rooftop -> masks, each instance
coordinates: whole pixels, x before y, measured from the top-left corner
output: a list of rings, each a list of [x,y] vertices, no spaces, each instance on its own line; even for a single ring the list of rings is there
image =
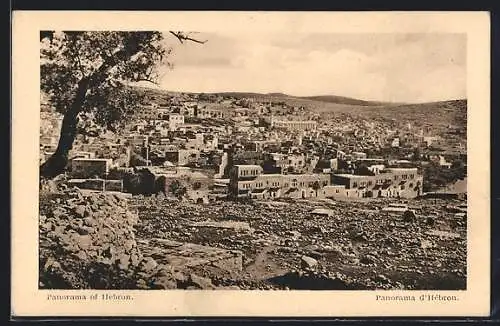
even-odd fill
[[[263,168],[259,165],[234,165],[235,167],[242,168],[258,168],[262,169]]]
[[[334,211],[330,209],[326,209],[318,208],[316,209],[315,209],[311,212],[312,214],[325,215],[333,215]]]
[[[112,159],[98,158],[74,158],[73,161],[95,161],[104,162],[108,162],[112,161]]]
[[[348,174],[344,173],[346,174],[334,174],[334,176],[342,177],[347,178],[364,178],[369,176],[360,175]]]
[[[387,168],[386,170],[391,171],[414,171],[419,170],[416,167],[412,168],[397,168],[389,167],[391,168]]]

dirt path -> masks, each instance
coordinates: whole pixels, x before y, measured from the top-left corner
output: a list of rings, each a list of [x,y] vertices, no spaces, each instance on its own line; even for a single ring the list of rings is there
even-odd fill
[[[273,251],[276,247],[274,246],[268,246],[258,252],[253,263],[249,265],[245,268],[245,273],[248,278],[255,280],[262,280],[286,273],[286,271],[275,263],[268,255],[268,253]]]

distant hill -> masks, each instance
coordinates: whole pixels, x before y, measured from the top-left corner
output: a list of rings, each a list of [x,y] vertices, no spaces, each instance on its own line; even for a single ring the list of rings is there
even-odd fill
[[[467,118],[467,99],[462,99],[411,104],[370,101],[363,100],[340,96],[332,95],[299,97],[277,92],[267,94],[251,92],[221,92],[217,93],[205,93],[205,94],[225,97],[242,98],[252,98],[258,101],[264,102],[285,103],[292,106],[301,106],[312,112],[319,113],[344,113],[362,116],[369,119],[377,119],[382,118],[389,119],[426,122],[425,123],[430,125],[434,124],[445,125],[451,124],[459,127],[466,128]],[[166,90],[141,88],[140,91],[145,91],[151,94],[159,95],[159,97],[176,94],[196,94],[192,93],[171,92]]]
[[[281,93],[268,93],[263,95],[267,95],[273,97],[284,97],[288,98],[289,97],[294,97],[292,96],[287,94]]]
[[[383,102],[373,101],[369,101],[346,97],[333,95],[305,96],[295,96],[282,93],[267,93],[267,94],[248,92],[223,92],[221,93],[214,93],[214,95],[227,96],[231,96],[237,98],[254,98],[262,100],[274,101],[279,100],[287,101],[294,100],[309,100],[313,101],[331,103],[348,105],[371,106],[394,105],[398,105],[398,103]]]
[[[300,97],[306,99],[325,102],[334,103],[354,105],[367,106],[371,106],[394,105],[398,105],[398,103],[371,101],[361,100],[347,97],[331,95],[324,95],[320,96],[316,96]]]
[[[431,133],[457,139],[466,142],[467,126],[467,99],[462,99],[411,104],[385,103],[359,100],[346,97],[329,95],[325,96],[296,97],[281,93],[259,94],[261,93],[227,92],[225,93],[215,93],[210,95],[219,95],[223,97],[244,98],[252,98],[264,103],[285,103],[291,106],[302,107],[307,111],[321,115],[331,115],[346,114],[356,118],[376,121],[385,120],[390,120],[397,124],[398,121],[404,121],[418,128],[428,128]],[[162,105],[168,102],[170,97],[175,96],[183,100],[191,101],[197,93],[178,92],[142,87],[134,87],[137,92],[148,96],[150,101]],[[41,101],[41,111],[53,114],[54,110],[43,95]]]

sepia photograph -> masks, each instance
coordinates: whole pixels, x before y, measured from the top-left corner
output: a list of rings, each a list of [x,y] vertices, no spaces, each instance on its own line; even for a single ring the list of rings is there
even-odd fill
[[[40,158],[40,288],[143,289],[338,290],[377,289],[466,290],[467,224],[467,145],[466,34],[294,34],[239,35],[192,32],[107,32],[42,31],[40,35],[41,103]]]
[[[24,162],[13,170],[14,207],[18,208],[13,231],[13,281],[23,285],[14,299],[25,312],[60,311],[63,315],[92,314],[219,315],[374,316],[391,312],[401,316],[412,314],[485,314],[489,268],[486,236],[489,232],[489,149],[489,132],[488,61],[484,16],[472,14],[348,13],[95,13],[63,15],[51,13],[17,15],[18,47],[14,49],[14,107],[30,119],[14,117],[15,162]],[[20,302],[31,294],[39,306],[33,310]]]

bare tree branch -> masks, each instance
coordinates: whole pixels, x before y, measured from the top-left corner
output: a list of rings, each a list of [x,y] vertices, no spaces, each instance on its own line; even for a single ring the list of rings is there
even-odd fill
[[[207,42],[207,40],[202,41],[194,38],[191,38],[189,35],[179,31],[178,32],[170,31],[170,33],[176,37],[182,45],[184,42],[185,41],[191,41],[196,43],[203,44]]]

